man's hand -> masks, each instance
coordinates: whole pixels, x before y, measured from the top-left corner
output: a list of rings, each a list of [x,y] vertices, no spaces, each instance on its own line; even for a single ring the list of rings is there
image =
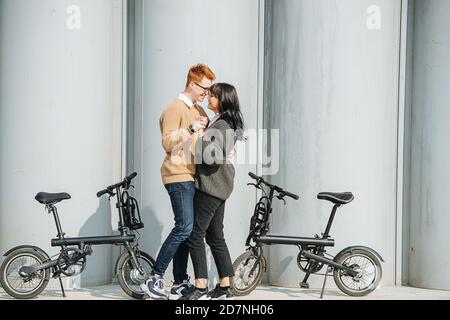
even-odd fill
[[[208,123],[208,118],[206,117],[198,117],[195,122],[191,125],[194,132],[199,132],[197,131],[201,130],[205,129]]]

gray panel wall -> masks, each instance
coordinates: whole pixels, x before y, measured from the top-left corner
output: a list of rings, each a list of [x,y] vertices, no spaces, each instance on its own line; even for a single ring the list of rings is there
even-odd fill
[[[190,1],[159,0],[136,2],[136,13],[141,15],[143,33],[136,37],[141,38],[141,44],[136,41],[138,47],[136,61],[135,124],[134,166],[140,173],[139,191],[142,210],[146,227],[142,234],[143,248],[155,257],[174,224],[174,218],[170,203],[170,199],[161,181],[160,168],[164,158],[159,129],[159,118],[166,106],[173,101],[184,88],[188,70],[193,64],[202,63],[209,65],[216,74],[219,82],[229,82],[237,87],[247,127],[254,130],[257,126],[258,35],[258,1],[220,0],[207,1],[195,0]],[[254,205],[255,191],[246,186],[248,171],[256,171],[256,164],[237,165],[235,189],[226,206],[225,221],[225,235],[233,261],[243,251],[250,218]],[[216,274],[215,266],[211,259],[207,262],[212,273]],[[171,264],[166,274],[167,281],[172,279]],[[211,286],[214,285],[215,276],[211,276]],[[190,265],[190,274],[194,274]]]
[[[336,240],[336,247],[329,250],[332,255],[350,245],[366,245],[378,251],[386,261],[383,265],[383,284],[393,284],[395,273],[396,173],[399,57],[401,2],[391,0],[375,1],[348,0],[344,1],[279,0],[271,2],[266,23],[271,41],[272,50],[267,49],[266,68],[265,126],[280,129],[280,171],[271,181],[301,196],[300,201],[287,200],[287,206],[277,205],[274,209],[272,229],[274,234],[311,236],[324,231],[331,209],[330,203],[317,200],[316,196],[320,191],[354,192],[355,200],[339,209],[331,233]],[[296,265],[297,248],[279,246],[270,249],[270,284],[297,286],[303,277]],[[377,23],[367,23],[371,16],[366,10],[373,5],[378,6],[381,18],[380,29],[369,29]],[[311,284],[317,287],[320,279],[312,277]]]
[[[30,1],[24,0],[0,0],[0,7],[0,250],[2,254],[11,247],[22,244],[31,244],[39,246],[52,255],[59,251],[50,247],[50,239],[57,236],[53,218],[46,213],[43,206],[33,199],[39,191],[71,193],[72,199],[58,205],[64,231],[68,236],[107,235],[112,232],[110,206],[106,199],[97,200],[96,192],[120,179],[121,103],[121,25],[122,1],[98,0],[71,1],[51,0]],[[66,285],[82,286],[107,283],[111,281],[112,265],[110,247],[94,247],[94,255],[88,258],[88,266],[83,276],[70,280]],[[73,4],[80,8],[80,29],[69,29],[78,24],[66,10]]]
[[[411,180],[410,257],[409,284],[419,287],[442,289],[450,290],[450,280],[448,276],[450,269],[450,257],[448,229],[450,222],[450,206],[447,200],[449,189],[450,172],[448,168],[450,157],[448,142],[450,115],[449,103],[450,99],[449,87],[450,79],[450,40],[449,36],[450,24],[448,17],[450,13],[450,2],[443,0],[429,0],[425,1],[415,1],[414,60],[412,116],[411,161]]]
[[[347,245],[362,244],[373,247],[385,257],[383,284],[393,284],[395,271],[395,220],[398,100],[400,1],[332,0],[266,0],[265,94],[264,107],[265,127],[280,129],[281,163],[279,173],[270,179],[302,197],[299,203],[288,199],[288,205],[275,207],[272,233],[307,236],[324,230],[331,206],[315,199],[319,191],[353,191],[355,201],[339,209],[332,232],[337,244],[329,253],[336,253]],[[36,244],[53,255],[58,251],[50,247],[50,238],[56,235],[52,219],[33,198],[38,191],[68,191],[74,198],[59,205],[64,231],[70,236],[99,235],[113,233],[117,220],[107,201],[96,199],[95,192],[121,177],[121,139],[122,1],[93,0],[55,1],[0,0],[0,253],[18,244]],[[158,120],[163,109],[183,88],[188,67],[201,61],[213,67],[220,81],[232,82],[238,88],[248,128],[257,128],[258,102],[258,1],[148,1],[136,1],[129,50],[136,73],[127,81],[134,92],[130,95],[129,126],[129,170],[136,169],[141,174],[136,184],[146,225],[142,235],[143,248],[155,256],[174,222],[169,199],[162,185],[159,170],[164,155],[160,144]],[[449,58],[448,19],[450,4],[444,0],[418,0],[410,3],[408,39],[407,91],[405,117],[403,264],[402,280],[418,287],[450,289],[440,264],[430,265],[428,261],[440,261],[447,267],[450,255],[446,247],[448,218],[445,199],[448,176],[446,168],[450,155],[445,145],[449,116],[448,107]],[[248,171],[256,171],[256,164],[238,165],[236,189],[228,204],[225,230],[233,260],[242,252],[255,196],[254,190],[245,186]],[[296,266],[296,248],[271,247],[270,253],[270,284],[296,286],[302,277]],[[86,272],[65,285],[80,286],[107,283],[112,279],[112,248],[98,247],[89,259]],[[366,10],[374,5],[380,9],[381,29],[368,29],[371,13]],[[66,10],[76,4],[81,10],[80,30],[76,28],[76,22]],[[215,275],[215,268],[209,260],[211,270]]]

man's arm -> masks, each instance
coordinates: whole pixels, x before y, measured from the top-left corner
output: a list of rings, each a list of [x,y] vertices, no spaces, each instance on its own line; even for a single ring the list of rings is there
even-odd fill
[[[162,137],[162,143],[163,147],[166,152],[171,153],[176,146],[187,141],[187,140],[191,139],[191,134],[187,128],[180,128],[180,124],[181,120],[179,114],[175,110],[171,109],[167,109],[161,117],[160,121],[160,125]]]

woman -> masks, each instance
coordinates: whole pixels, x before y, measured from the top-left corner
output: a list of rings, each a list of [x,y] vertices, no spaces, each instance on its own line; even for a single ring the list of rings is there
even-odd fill
[[[194,226],[188,244],[195,274],[195,284],[182,299],[187,300],[222,299],[232,299],[232,293],[230,289],[230,277],[234,276],[231,258],[224,237],[223,226],[225,203],[233,191],[235,170],[228,157],[233,152],[236,141],[241,140],[244,124],[236,89],[231,85],[223,83],[217,83],[210,88],[208,108],[216,114],[203,134],[196,143],[196,174],[194,204]],[[207,263],[204,238],[211,249],[216,264],[220,279],[220,283],[211,292],[207,291],[208,280]]]

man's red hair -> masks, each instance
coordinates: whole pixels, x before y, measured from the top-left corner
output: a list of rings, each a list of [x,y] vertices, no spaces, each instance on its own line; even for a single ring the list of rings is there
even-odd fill
[[[187,81],[186,86],[187,88],[190,82],[195,82],[197,83],[203,80],[205,77],[213,82],[216,78],[216,76],[208,66],[201,64],[197,64],[190,69],[187,77]]]

